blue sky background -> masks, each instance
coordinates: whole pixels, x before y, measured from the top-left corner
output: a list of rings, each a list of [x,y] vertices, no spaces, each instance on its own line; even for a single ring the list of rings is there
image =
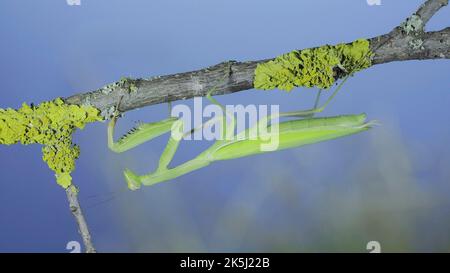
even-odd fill
[[[143,174],[154,168],[166,141],[163,137],[120,155],[109,152],[106,146],[106,124],[93,124],[76,133],[75,140],[81,147],[82,153],[73,176],[81,191],[80,197],[98,252],[168,251],[365,251],[366,242],[373,240],[380,241],[383,251],[450,251],[450,187],[449,60],[401,62],[375,66],[358,74],[347,82],[344,88],[323,115],[347,114],[365,112],[370,118],[379,120],[382,125],[359,135],[306,147],[219,163],[163,184],[133,192],[127,190],[121,172],[127,166]],[[230,59],[241,61],[268,58],[296,49],[345,42],[386,33],[412,13],[423,0],[382,1],[382,6],[370,6],[364,1],[265,1],[261,0],[193,1],[156,1],[81,0],[81,6],[68,6],[64,0],[17,1],[5,0],[0,2],[0,64],[1,92],[0,107],[19,107],[23,101],[36,103],[96,89],[123,76],[146,77],[200,69]],[[64,252],[67,241],[80,240],[63,191],[57,186],[52,173],[41,160],[40,146],[0,146],[0,252]],[[291,92],[251,90],[217,98],[224,104],[279,104],[281,112],[312,106],[315,91],[308,89],[297,89]],[[157,105],[129,113],[119,122],[118,133],[123,133],[138,121],[154,121],[167,116],[167,105]],[[177,164],[193,157],[209,144],[189,142],[182,145],[174,163]],[[428,23],[427,30],[437,30],[449,26],[450,10],[447,6]]]

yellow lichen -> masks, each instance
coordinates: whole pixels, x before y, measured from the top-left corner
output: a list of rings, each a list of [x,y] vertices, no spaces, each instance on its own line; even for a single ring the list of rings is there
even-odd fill
[[[369,42],[364,39],[360,39],[348,44],[340,44],[333,46],[328,45],[311,49],[299,50],[295,50],[277,57],[273,60],[259,64],[255,70],[254,87],[258,89],[268,90],[276,88],[289,91],[298,86],[308,87],[317,87],[322,89],[326,89],[332,86],[335,81],[335,74],[334,69],[338,67],[346,73],[353,73],[371,66],[371,54]]]
[[[9,109],[0,109],[0,144],[11,145],[19,142],[24,145],[36,143],[42,144],[43,159],[55,173],[56,179],[58,184],[65,188],[70,187],[72,178],[71,173],[75,167],[75,161],[79,155],[79,147],[72,143],[72,135],[77,127],[81,129],[88,123],[102,120],[99,110],[90,106],[69,105],[64,103],[63,100],[58,98],[57,100],[42,103],[38,106],[28,105],[25,102],[19,110]]]

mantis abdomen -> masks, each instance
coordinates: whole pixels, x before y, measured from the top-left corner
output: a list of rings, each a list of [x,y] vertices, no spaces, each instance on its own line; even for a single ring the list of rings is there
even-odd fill
[[[266,133],[260,136],[256,139],[249,139],[237,140],[225,142],[212,151],[208,150],[201,154],[204,156],[209,156],[204,153],[210,153],[209,157],[214,161],[219,160],[226,160],[274,151],[303,146],[304,145],[311,144],[346,136],[364,131],[370,128],[370,123],[365,123],[366,115],[362,114],[359,115],[350,115],[309,119],[286,121],[278,124],[278,131],[270,126]],[[269,139],[276,137],[278,146],[273,150],[265,150],[261,149],[261,145],[267,145]]]

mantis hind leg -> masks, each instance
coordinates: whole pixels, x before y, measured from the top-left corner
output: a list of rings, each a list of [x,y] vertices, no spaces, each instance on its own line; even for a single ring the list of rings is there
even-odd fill
[[[211,89],[207,94],[206,97],[211,103],[216,105],[220,107],[221,108],[224,115],[216,116],[208,120],[197,127],[191,129],[191,130],[184,134],[184,136],[192,135],[193,134],[197,131],[201,129],[203,129],[213,125],[214,124],[220,119],[222,119],[222,128],[226,128],[226,119],[227,115],[231,120],[230,131],[227,131],[231,134],[235,130],[236,126],[236,122],[233,113],[228,112],[224,106],[219,102],[211,96],[211,94],[214,90],[215,89]],[[224,133],[227,130],[223,130]]]
[[[228,112],[225,107],[214,98],[211,95],[214,90],[215,89],[211,89],[207,94],[206,98],[212,103],[220,107],[221,108],[224,115],[222,115],[222,138],[225,139],[234,136],[234,132],[236,129],[236,121],[233,113]],[[227,116],[229,117],[231,121],[230,123],[230,127],[228,127],[227,122]]]
[[[351,74],[348,74],[338,85],[331,95],[328,98],[322,106],[318,107],[320,99],[321,91],[323,90],[319,90],[319,92],[316,97],[315,103],[313,108],[307,110],[295,111],[281,113],[280,112],[279,117],[305,117],[303,118],[311,117],[318,113],[322,112],[329,104],[334,98],[342,88],[345,82],[347,81]]]
[[[312,118],[316,114],[322,112],[337,94],[342,87],[346,80],[348,79],[349,75],[344,78],[344,79],[336,88],[330,96],[321,107],[318,107],[322,90],[319,90],[316,96],[315,102],[313,108],[307,110],[293,111],[274,114],[265,117],[260,119],[254,127],[249,129],[249,133],[254,134],[263,127],[267,127],[270,122],[274,119],[282,117],[287,117],[308,118]]]

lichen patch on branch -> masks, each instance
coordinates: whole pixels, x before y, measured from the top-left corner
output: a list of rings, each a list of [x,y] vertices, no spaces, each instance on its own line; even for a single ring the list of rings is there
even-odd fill
[[[326,89],[332,86],[335,81],[335,76],[334,68],[338,67],[346,73],[353,73],[371,66],[371,54],[369,41],[364,39],[359,39],[349,44],[327,45],[316,48],[301,50],[295,50],[277,57],[273,60],[259,64],[255,70],[254,87],[258,89],[268,90],[277,88],[283,90],[290,91],[295,87],[317,87],[322,89]]]
[[[408,35],[411,33],[419,33],[424,31],[424,24],[422,19],[419,15],[415,14],[413,14],[413,15],[407,18],[400,26],[401,29]]]
[[[24,103],[20,109],[0,109],[0,144],[10,145],[18,143],[25,145],[37,143],[42,145],[43,159],[55,173],[56,179],[58,184],[65,188],[70,187],[72,179],[71,174],[75,167],[75,161],[79,155],[79,147],[72,142],[72,135],[77,128],[82,129],[88,123],[102,120],[99,110],[91,106],[82,106],[65,104],[61,98],[51,101],[42,103],[37,106],[29,105]]]
[[[118,89],[118,88],[123,89],[128,93],[133,93],[137,91],[138,90],[137,83],[140,79],[134,79],[127,77],[122,77],[119,81],[106,85],[106,86],[99,89],[100,92],[106,95]]]

